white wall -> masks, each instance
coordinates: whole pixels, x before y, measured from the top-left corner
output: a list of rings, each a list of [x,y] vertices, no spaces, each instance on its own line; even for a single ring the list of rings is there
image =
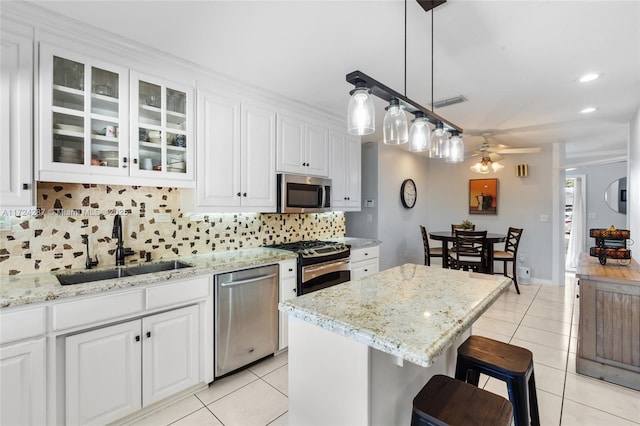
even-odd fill
[[[424,260],[422,242],[419,225],[428,226],[428,207],[431,202],[428,198],[428,187],[433,184],[428,180],[427,172],[430,161],[425,157],[413,154],[398,148],[375,142],[369,145],[364,144],[362,153],[363,187],[362,199],[374,199],[376,208],[363,208],[361,212],[346,212],[346,235],[378,239],[382,241],[380,248],[380,271],[408,262],[422,264]],[[400,198],[400,188],[403,181],[408,178],[414,179],[417,189],[417,201],[414,208],[408,210],[402,206]],[[373,226],[366,222],[366,214],[372,214],[377,221]],[[370,192],[376,187],[376,193]]]
[[[346,235],[353,237],[357,237],[378,239],[378,180],[378,147],[377,143],[371,142],[366,142],[361,147],[362,151],[361,162],[361,195],[362,205],[361,212],[350,212],[345,214],[346,220]],[[374,207],[364,207],[364,200],[374,200]]]

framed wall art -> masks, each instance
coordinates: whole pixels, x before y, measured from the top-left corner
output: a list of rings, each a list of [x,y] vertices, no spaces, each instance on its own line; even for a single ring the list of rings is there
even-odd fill
[[[497,214],[498,198],[498,179],[493,178],[491,179],[473,179],[469,180],[469,214]]]

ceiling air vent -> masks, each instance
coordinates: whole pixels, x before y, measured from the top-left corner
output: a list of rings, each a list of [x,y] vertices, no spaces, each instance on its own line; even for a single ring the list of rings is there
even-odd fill
[[[436,108],[440,108],[467,101],[467,100],[464,96],[460,95],[459,96],[442,100],[434,102],[433,107]]]

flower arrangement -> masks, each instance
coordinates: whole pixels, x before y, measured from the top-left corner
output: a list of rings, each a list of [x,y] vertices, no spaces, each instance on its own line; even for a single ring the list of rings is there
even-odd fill
[[[468,230],[472,230],[474,227],[473,223],[468,220],[463,220],[461,224],[462,225],[462,229]]]

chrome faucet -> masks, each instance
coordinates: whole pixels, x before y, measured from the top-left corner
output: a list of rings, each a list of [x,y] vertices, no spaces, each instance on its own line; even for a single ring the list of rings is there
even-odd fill
[[[125,256],[134,255],[133,251],[130,249],[125,249],[124,246],[122,231],[122,220],[120,214],[115,214],[112,232],[112,238],[117,238],[117,246],[115,252],[115,262],[116,266],[124,265]]]

